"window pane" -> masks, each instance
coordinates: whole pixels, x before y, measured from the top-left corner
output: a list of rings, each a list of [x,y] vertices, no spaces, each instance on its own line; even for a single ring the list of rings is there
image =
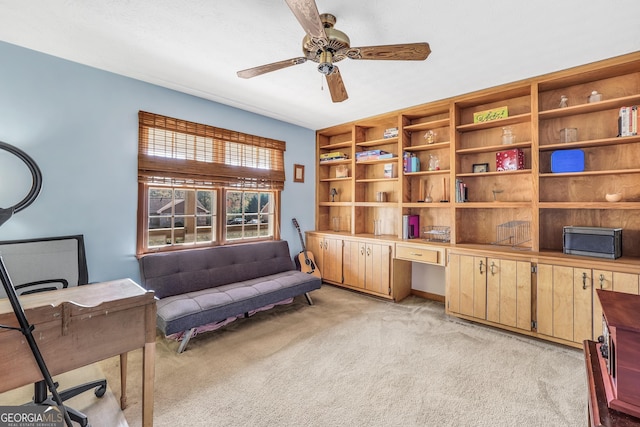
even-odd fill
[[[179,188],[168,189],[164,188],[149,188],[149,205],[148,232],[147,236],[149,248],[176,245],[185,245],[197,243],[209,243],[215,241],[215,228],[216,192],[211,190],[202,190]]]
[[[273,205],[272,201],[273,197],[272,193],[265,192],[245,191],[227,191],[226,218],[227,218],[226,235],[226,240],[233,240],[263,238],[273,236],[273,214],[271,210]]]

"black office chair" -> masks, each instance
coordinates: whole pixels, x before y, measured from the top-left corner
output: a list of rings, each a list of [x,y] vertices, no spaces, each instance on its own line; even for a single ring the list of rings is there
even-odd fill
[[[82,235],[39,239],[19,240],[0,242],[0,251],[17,295],[48,291],[87,284],[88,280],[88,273],[84,247],[84,240]],[[97,397],[101,397],[106,393],[107,379],[101,379],[76,386],[58,393],[62,401],[70,399],[86,391],[94,389],[94,393]],[[46,381],[42,380],[34,384],[34,394],[32,404],[51,406],[56,406],[53,396],[49,395]],[[64,405],[71,420],[78,423],[83,427],[89,426],[86,414]],[[6,297],[4,290],[0,288],[0,297]]]

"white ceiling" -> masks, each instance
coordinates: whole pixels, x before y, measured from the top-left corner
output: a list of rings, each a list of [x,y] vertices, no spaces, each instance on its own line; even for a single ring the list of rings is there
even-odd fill
[[[424,61],[358,61],[346,59],[338,64],[350,99],[340,103],[332,103],[328,89],[314,62],[309,62],[245,80],[235,76],[238,70],[301,56],[301,41],[305,33],[283,0],[0,0],[0,40],[183,92],[312,129],[318,129],[630,52],[640,50],[640,0],[591,1],[579,0],[459,0],[455,1],[403,0],[316,0],[320,13],[333,13],[337,18],[336,28],[348,34],[352,47],[429,41],[433,53]]]

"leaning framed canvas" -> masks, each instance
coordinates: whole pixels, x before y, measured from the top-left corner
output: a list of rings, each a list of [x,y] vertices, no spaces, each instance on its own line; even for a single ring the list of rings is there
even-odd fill
[[[473,167],[472,172],[475,173],[480,173],[487,172],[489,171],[489,167],[488,163],[483,163],[479,164],[473,164]]]

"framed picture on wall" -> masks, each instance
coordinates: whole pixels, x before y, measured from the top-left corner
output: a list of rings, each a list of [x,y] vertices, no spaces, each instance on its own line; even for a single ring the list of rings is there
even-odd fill
[[[304,182],[304,165],[294,164],[294,182]]]

